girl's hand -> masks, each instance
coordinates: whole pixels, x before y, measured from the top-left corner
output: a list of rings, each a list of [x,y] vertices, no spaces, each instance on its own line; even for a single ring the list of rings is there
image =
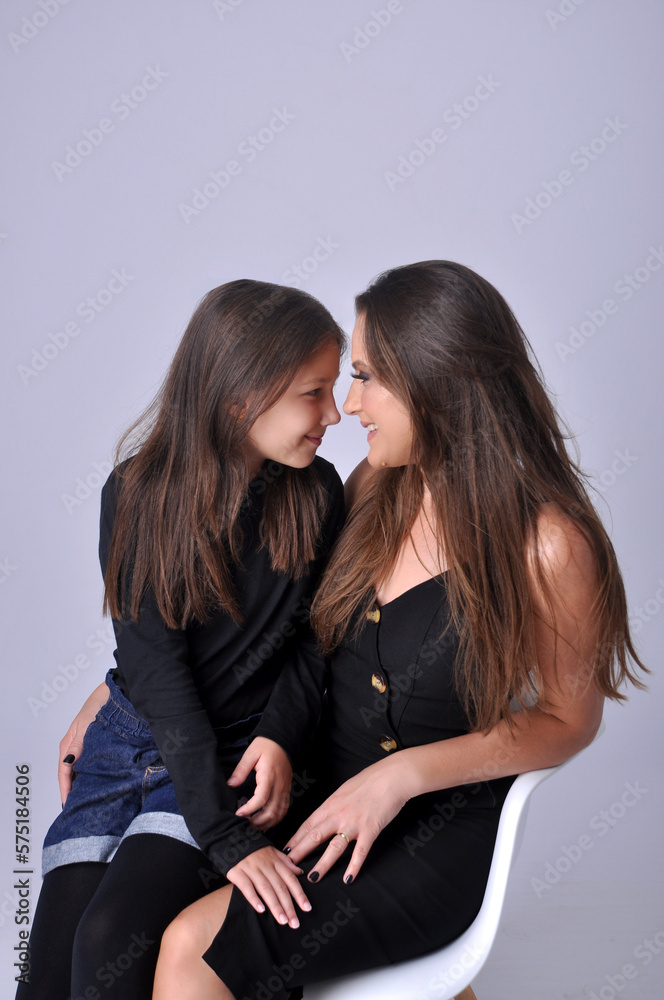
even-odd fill
[[[286,814],[290,801],[290,792],[293,774],[289,758],[285,752],[276,742],[264,737],[257,737],[250,744],[227,782],[232,787],[241,785],[254,769],[256,776],[256,789],[251,799],[236,811],[236,815],[247,817],[252,825],[261,830],[268,829],[278,823]]]
[[[93,692],[86,701],[70,726],[66,734],[59,744],[58,779],[62,804],[64,806],[72,784],[72,768],[82,749],[84,736],[89,725],[95,718],[98,712],[108,699],[109,690],[106,684],[102,683]]]
[[[323,842],[329,839],[327,848],[308,876],[310,881],[316,881],[325,874],[346,850],[350,841],[356,841],[350,861],[343,875],[345,883],[352,882],[360,870],[376,837],[401,810],[410,797],[407,769],[400,762],[397,756],[372,764],[340,786],[302,825],[289,841],[285,849],[294,862],[298,863]]]
[[[293,900],[297,902],[302,911],[311,911],[311,905],[297,877],[303,872],[292,860],[274,847],[264,847],[250,854],[227,872],[227,879],[240,890],[253,908],[258,912],[265,912],[265,903],[277,922],[283,925],[287,924],[292,928],[299,928],[299,921],[296,915]]]

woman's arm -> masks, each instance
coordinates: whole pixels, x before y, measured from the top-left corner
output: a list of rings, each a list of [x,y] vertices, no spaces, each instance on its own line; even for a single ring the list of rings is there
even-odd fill
[[[446,775],[450,774],[450,785],[472,782],[557,765],[588,745],[596,733],[602,717],[603,696],[591,681],[589,668],[598,641],[592,617],[592,607],[597,591],[597,576],[594,556],[584,536],[550,508],[540,515],[539,530],[540,558],[553,603],[553,620],[533,570],[530,576],[536,615],[535,625],[539,668],[544,686],[537,704],[513,714],[513,734],[503,721],[486,734],[472,733],[434,745],[442,748],[429,756],[427,747],[415,748],[418,758],[414,769],[413,795],[434,790],[440,773],[438,757],[443,752]],[[403,765],[411,765],[412,750],[405,750]],[[554,624],[559,634],[555,643]]]
[[[603,697],[591,679],[588,665],[598,642],[591,612],[597,591],[597,570],[593,554],[583,535],[548,504],[539,519],[538,538],[542,568],[550,589],[553,607],[552,618],[531,563],[531,588],[535,606],[538,663],[544,685],[538,704],[514,713],[512,732],[504,721],[486,733],[474,732],[423,746],[405,749],[371,766],[344,784],[316,810],[289,842],[291,859],[298,864],[319,842],[333,838],[315,869],[322,876],[346,848],[346,841],[334,834],[341,831],[357,843],[343,878],[356,877],[376,836],[412,797],[440,789],[557,765],[591,742],[601,720]],[[554,656],[554,623],[559,633]]]
[[[63,807],[72,785],[72,768],[82,749],[84,737],[88,727],[108,698],[109,692],[107,685],[103,682],[90,695],[73,721],[59,745],[58,780]]]

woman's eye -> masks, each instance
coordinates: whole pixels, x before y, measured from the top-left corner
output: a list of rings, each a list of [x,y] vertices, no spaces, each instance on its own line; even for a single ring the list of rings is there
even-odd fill
[[[351,373],[351,378],[359,380],[365,382],[368,380],[369,376],[365,373],[361,372]]]

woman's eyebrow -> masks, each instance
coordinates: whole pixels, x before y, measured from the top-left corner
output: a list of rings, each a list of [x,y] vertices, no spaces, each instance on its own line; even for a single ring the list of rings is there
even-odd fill
[[[351,362],[352,367],[362,367],[360,366],[367,368],[369,367],[368,363],[362,360],[356,360]]]

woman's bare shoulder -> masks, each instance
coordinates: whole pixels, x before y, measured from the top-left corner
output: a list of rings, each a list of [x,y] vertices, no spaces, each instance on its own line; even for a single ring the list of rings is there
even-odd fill
[[[532,557],[536,546],[540,567],[553,592],[579,601],[582,606],[592,602],[597,589],[597,558],[591,543],[580,526],[555,503],[544,503],[538,508],[535,537],[528,550],[529,563],[533,571],[533,583],[538,590]]]

